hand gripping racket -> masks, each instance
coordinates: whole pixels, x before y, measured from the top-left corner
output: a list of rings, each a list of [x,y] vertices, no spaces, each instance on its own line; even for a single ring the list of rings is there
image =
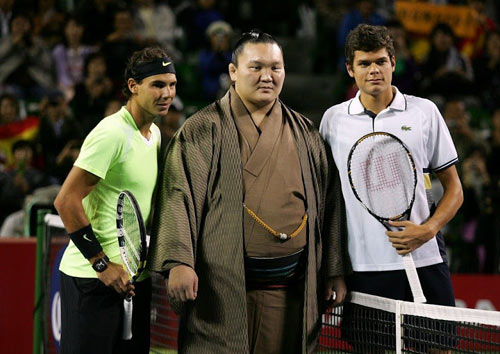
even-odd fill
[[[349,181],[354,194],[371,215],[384,225],[387,230],[391,230],[388,221],[408,220],[414,203],[417,180],[415,163],[409,150],[401,140],[392,134],[384,132],[374,132],[362,136],[353,146],[349,154],[347,164]],[[426,302],[411,253],[403,255],[403,264],[415,302],[420,303]]]
[[[117,203],[116,223],[118,242],[122,260],[132,284],[138,279],[145,267],[148,249],[149,237],[146,233],[145,225],[137,201],[131,192],[127,191],[122,191],[119,195]],[[133,304],[131,296],[127,296],[124,300],[124,317],[122,338],[129,341],[132,337],[132,322]]]

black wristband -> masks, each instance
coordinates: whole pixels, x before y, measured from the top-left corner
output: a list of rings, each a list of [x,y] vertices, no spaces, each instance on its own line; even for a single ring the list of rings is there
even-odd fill
[[[72,241],[86,259],[89,259],[96,255],[103,250],[94,233],[90,224],[72,233],[69,233],[69,236]]]

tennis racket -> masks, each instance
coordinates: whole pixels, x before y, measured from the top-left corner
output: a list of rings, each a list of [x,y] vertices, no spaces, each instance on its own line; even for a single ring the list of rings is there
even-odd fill
[[[356,197],[372,216],[382,223],[387,230],[391,230],[389,221],[408,220],[414,203],[417,180],[416,167],[412,156],[406,145],[398,138],[390,133],[382,132],[373,132],[363,136],[354,144],[350,151],[347,164],[349,181],[353,192]],[[426,302],[411,253],[403,255],[403,264],[415,302],[422,303]]]
[[[117,203],[116,223],[118,242],[122,260],[132,284],[138,279],[145,267],[149,242],[145,226],[138,203],[132,193],[128,191],[122,191],[119,195]],[[122,338],[129,341],[132,337],[132,322],[133,304],[131,296],[127,296],[124,300],[124,317]]]

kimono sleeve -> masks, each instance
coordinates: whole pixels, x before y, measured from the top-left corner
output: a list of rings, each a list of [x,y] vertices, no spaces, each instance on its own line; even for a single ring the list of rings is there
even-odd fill
[[[326,142],[323,150],[326,157],[327,164],[323,167],[327,172],[327,182],[325,194],[323,223],[322,228],[323,239],[324,245],[323,254],[325,270],[325,277],[331,277],[344,275],[348,263],[346,245],[347,231],[346,233],[345,210],[344,201],[341,186],[340,177],[332,155],[331,154],[331,149]]]
[[[158,182],[150,250],[150,258],[149,265],[151,270],[161,272],[165,275],[172,267],[181,263],[195,268],[196,243],[201,232],[201,224],[203,217],[203,211],[206,199],[208,180],[212,164],[212,132],[209,124],[198,124],[192,116],[176,135],[170,143],[165,154],[162,171]]]

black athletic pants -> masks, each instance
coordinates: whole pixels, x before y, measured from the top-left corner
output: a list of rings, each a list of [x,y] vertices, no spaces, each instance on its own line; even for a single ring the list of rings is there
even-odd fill
[[[123,308],[123,298],[112,288],[106,287],[98,278],[79,278],[69,276],[61,272],[61,340],[60,344],[61,354],[121,354],[132,353],[136,354],[149,353],[150,325],[151,278],[135,283],[135,295],[133,299],[132,339],[127,341],[122,340]]]

